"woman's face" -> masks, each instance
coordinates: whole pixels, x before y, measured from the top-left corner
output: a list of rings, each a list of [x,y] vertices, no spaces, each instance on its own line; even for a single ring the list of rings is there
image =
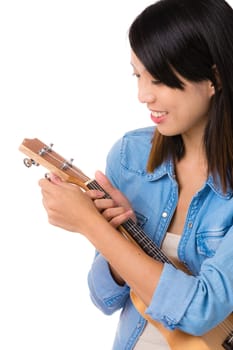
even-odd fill
[[[157,126],[157,128],[162,135],[171,136],[180,134],[183,135],[192,135],[197,133],[202,136],[204,129],[208,119],[208,113],[210,106],[211,98],[215,92],[213,85],[209,80],[196,83],[187,80],[177,74],[177,75],[184,84],[184,90],[169,87],[159,81],[154,79],[146,69],[136,55],[132,51],[131,58],[131,63],[134,70],[134,74],[138,79],[138,98],[141,103],[146,103],[151,113],[151,119]]]

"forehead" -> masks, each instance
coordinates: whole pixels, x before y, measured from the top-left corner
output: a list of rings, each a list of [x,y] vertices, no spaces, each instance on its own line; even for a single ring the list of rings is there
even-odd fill
[[[146,69],[142,62],[139,59],[133,51],[132,49],[131,52],[131,64],[136,71],[137,69],[137,71],[142,73],[142,72],[146,71]]]

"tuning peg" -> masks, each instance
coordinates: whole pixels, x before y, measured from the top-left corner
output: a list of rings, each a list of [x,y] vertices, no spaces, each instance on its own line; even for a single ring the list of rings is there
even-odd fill
[[[52,143],[48,146],[45,145],[39,152],[39,155],[43,156],[42,155],[44,154],[52,151],[53,144]]]
[[[61,166],[61,169],[64,170],[69,169],[67,168],[72,168],[73,164],[72,164],[74,160],[75,159],[71,158],[70,161],[64,161]]]
[[[34,159],[25,158],[23,161],[25,166],[29,168],[30,167],[33,165],[38,166],[40,165],[33,160]]]

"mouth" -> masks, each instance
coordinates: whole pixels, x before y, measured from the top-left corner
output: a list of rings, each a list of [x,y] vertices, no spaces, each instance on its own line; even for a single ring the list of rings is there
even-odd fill
[[[162,111],[152,111],[151,114],[151,120],[156,124],[158,124],[164,121],[166,118],[168,114],[168,112]]]

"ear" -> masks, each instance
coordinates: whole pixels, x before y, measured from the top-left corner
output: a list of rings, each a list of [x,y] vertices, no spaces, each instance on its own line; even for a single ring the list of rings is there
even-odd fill
[[[209,82],[208,86],[209,84],[208,88],[209,92],[209,96],[212,97],[215,93],[215,87],[213,82],[211,81],[209,81]]]
[[[216,65],[213,65],[212,68],[213,73],[214,77],[214,79],[212,83],[215,89],[220,90],[221,90],[222,86],[221,80],[220,77],[219,72]]]

